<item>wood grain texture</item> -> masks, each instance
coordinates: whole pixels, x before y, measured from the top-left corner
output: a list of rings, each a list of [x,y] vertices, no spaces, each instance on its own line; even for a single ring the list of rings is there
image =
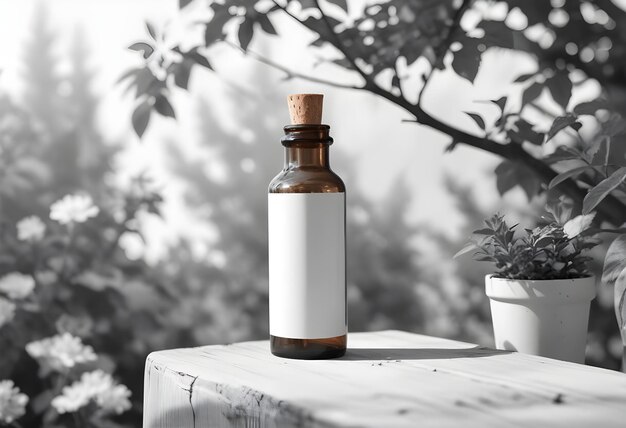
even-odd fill
[[[477,347],[471,344],[397,331],[371,333],[354,333],[349,336],[349,348],[345,357],[336,360],[314,361],[287,360],[271,356],[267,341],[154,352],[148,357],[145,372],[144,428],[239,427],[475,427],[626,427],[626,374],[544,358]]]

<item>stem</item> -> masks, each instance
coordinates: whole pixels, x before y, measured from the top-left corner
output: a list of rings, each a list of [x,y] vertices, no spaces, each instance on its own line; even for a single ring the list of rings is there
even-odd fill
[[[63,258],[61,270],[60,275],[62,281],[66,280],[67,274],[67,264],[69,251],[74,241],[75,235],[74,230],[75,232],[75,225],[72,221],[68,224],[69,238],[68,242],[63,251],[62,258]]]
[[[334,87],[346,89],[362,89],[359,87],[355,86],[318,78],[293,71],[284,66],[273,61],[249,49],[245,51],[239,46],[229,41],[225,40],[223,42],[233,48],[240,50],[240,51],[261,63],[265,64],[287,74],[287,79],[298,78],[312,82],[319,83]]]

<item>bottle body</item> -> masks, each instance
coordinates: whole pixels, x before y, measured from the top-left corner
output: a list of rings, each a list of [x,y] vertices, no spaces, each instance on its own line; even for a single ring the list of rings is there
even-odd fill
[[[306,359],[318,359],[339,357],[345,353],[347,341],[346,289],[345,272],[345,187],[342,181],[330,168],[328,162],[328,146],[333,142],[328,136],[328,127],[324,125],[295,125],[285,127],[286,134],[282,141],[286,149],[285,168],[270,184],[268,198],[268,212],[270,291],[270,341],[272,353],[280,357]]]

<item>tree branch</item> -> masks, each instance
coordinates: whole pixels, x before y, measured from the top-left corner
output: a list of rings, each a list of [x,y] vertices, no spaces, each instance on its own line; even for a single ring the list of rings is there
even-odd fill
[[[382,97],[404,109],[413,115],[418,123],[437,130],[449,136],[454,140],[479,149],[493,153],[511,161],[521,163],[530,169],[546,184],[558,175],[549,165],[531,155],[518,144],[501,144],[490,139],[476,136],[453,127],[443,122],[426,112],[420,105],[421,97],[427,82],[423,85],[417,104],[413,104],[403,97],[395,95],[376,84],[371,76],[358,66],[355,59],[332,28],[319,4],[319,0],[314,0],[317,8],[320,12],[323,20],[333,40],[324,39],[339,50],[350,63],[353,69],[359,73],[365,82],[364,86],[350,88],[365,90]],[[619,225],[626,221],[626,210],[623,204],[615,197],[609,196],[597,208],[598,218]],[[581,204],[587,192],[578,186],[572,179],[568,179],[559,185],[562,191],[576,202]],[[459,24],[464,12],[471,4],[471,0],[465,0],[456,12],[451,29],[446,38],[444,56],[449,48],[454,30]],[[294,15],[287,11],[285,7],[273,0],[274,4],[298,22],[310,30],[319,34],[315,29],[311,28]]]
[[[273,68],[283,72],[287,75],[287,79],[294,78],[298,78],[312,82],[324,84],[333,87],[348,89],[364,89],[362,87],[336,82],[311,76],[296,72],[261,55],[249,49],[245,51],[239,46],[229,41],[225,40],[223,42],[233,48],[238,50],[259,62],[267,65]]]

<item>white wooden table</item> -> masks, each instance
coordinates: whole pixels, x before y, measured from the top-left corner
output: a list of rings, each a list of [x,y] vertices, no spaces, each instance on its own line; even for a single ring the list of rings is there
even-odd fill
[[[626,427],[626,374],[543,358],[476,347],[471,344],[396,331],[354,333],[349,335],[349,349],[344,359],[311,361],[281,359],[270,354],[268,341],[263,341],[154,352],[148,357],[145,371],[144,428],[283,427],[496,427],[500,428],[513,427]]]

